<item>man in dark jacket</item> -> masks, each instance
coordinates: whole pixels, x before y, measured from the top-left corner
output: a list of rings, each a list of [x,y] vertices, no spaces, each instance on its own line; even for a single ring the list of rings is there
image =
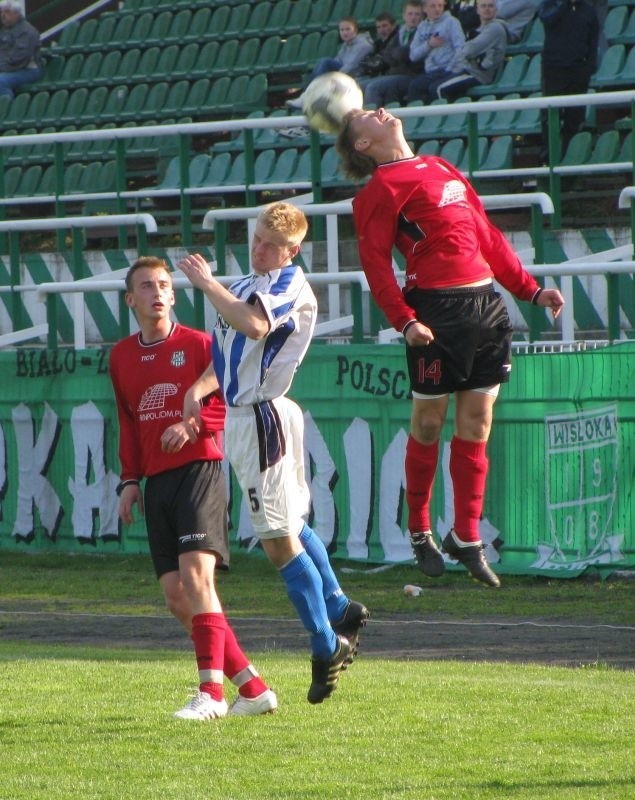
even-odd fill
[[[546,96],[588,93],[591,77],[597,69],[597,60],[599,29],[597,12],[587,0],[542,0],[538,10],[538,14],[544,26],[545,36],[542,54],[542,92]],[[561,132],[562,152],[564,152],[570,140],[579,129],[584,119],[585,111],[583,106],[575,106],[561,109]],[[543,135],[546,155],[547,137],[543,128]]]
[[[381,55],[385,68],[381,75],[372,79],[366,84],[364,92],[365,103],[380,107],[392,102],[401,102],[407,90],[410,80],[421,71],[421,63],[414,64],[410,61],[409,54],[410,43],[415,32],[423,17],[422,3],[412,1],[405,4],[403,10],[403,21],[395,35],[391,37]]]
[[[38,80],[42,77],[43,66],[40,53],[40,36],[38,31],[24,19],[20,3],[15,0],[3,0],[0,4],[0,19],[2,27],[0,29],[0,96],[5,95],[13,98],[15,88]]]

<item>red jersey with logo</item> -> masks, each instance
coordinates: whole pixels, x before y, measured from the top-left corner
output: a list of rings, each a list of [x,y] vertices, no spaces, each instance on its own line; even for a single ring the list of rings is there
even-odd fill
[[[188,443],[177,453],[163,453],[159,439],[167,427],[182,420],[184,393],[208,367],[211,360],[211,336],[207,333],[176,324],[167,338],[150,344],[144,344],[139,333],[128,337],[115,344],[110,355],[110,372],[116,398],[120,430],[121,481],[149,476],[198,460],[221,460],[223,455],[214,434],[224,428],[225,407],[221,397],[215,393],[201,406],[201,429],[196,443]]]
[[[412,288],[437,289],[469,284],[493,277],[505,288],[521,300],[530,300],[539,286],[533,277],[526,272],[503,233],[490,222],[475,190],[457,169],[441,158],[418,156],[377,166],[370,180],[352,201],[361,262],[375,300],[395,328],[401,331],[407,322],[417,317],[403,297]],[[392,265],[392,247],[402,252],[406,262],[405,286],[402,292],[396,281]]]

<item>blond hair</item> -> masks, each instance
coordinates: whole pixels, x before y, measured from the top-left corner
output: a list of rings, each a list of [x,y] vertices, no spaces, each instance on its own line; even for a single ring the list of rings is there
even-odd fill
[[[284,202],[274,202],[264,207],[257,217],[257,221],[269,230],[284,236],[289,245],[300,245],[306,235],[308,228],[308,221],[305,215],[297,206]]]

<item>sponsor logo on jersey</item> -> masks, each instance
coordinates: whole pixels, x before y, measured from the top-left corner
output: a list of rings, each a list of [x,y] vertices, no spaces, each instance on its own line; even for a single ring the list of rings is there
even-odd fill
[[[186,361],[185,352],[182,350],[178,350],[173,352],[171,359],[171,366],[176,367],[180,367],[184,366]]]
[[[443,207],[448,205],[462,203],[466,203],[466,188],[464,184],[457,180],[452,180],[444,185],[441,198],[439,202],[439,207]]]
[[[149,354],[145,355],[145,354],[141,356],[141,362],[149,362],[155,359],[155,354]]]
[[[149,387],[144,393],[139,404],[138,411],[140,414],[151,411],[157,412],[164,409],[166,398],[172,396],[176,395],[178,390],[176,385],[172,383],[160,383]]]

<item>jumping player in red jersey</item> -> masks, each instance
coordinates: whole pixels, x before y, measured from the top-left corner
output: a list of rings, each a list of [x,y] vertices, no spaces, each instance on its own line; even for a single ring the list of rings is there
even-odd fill
[[[216,563],[226,565],[229,560],[226,489],[221,467],[225,407],[213,372],[208,372],[206,395],[200,407],[200,422],[182,417],[190,387],[208,367],[211,355],[211,335],[171,322],[170,313],[175,301],[170,270],[162,259],[142,256],[130,268],[126,277],[126,303],[135,313],[141,331],[118,342],[110,353],[110,369],[119,418],[121,474],[119,516],[126,525],[134,521],[134,505],[145,518],[151,557],[169,609],[191,634],[198,666],[199,690],[185,707],[174,714],[179,718],[201,720],[223,717],[227,714],[255,715],[276,710],[277,697],[264,683],[243,652],[225,616],[215,587],[214,572]],[[224,698],[223,681],[224,674],[238,687],[238,697],[229,708]],[[146,481],[143,496],[139,484],[144,477]]]
[[[450,394],[455,394],[455,430],[450,447],[450,471],[454,492],[454,526],[441,543],[446,553],[466,566],[473,577],[495,588],[501,583],[485,560],[479,530],[488,466],[486,447],[492,424],[493,408],[501,383],[509,381],[512,329],[503,300],[493,287],[493,278],[516,297],[550,309],[555,319],[565,303],[558,289],[543,289],[525,270],[503,234],[489,221],[476,191],[457,169],[438,157],[415,156],[404,137],[401,121],[382,108],[375,111],[351,111],[336,141],[344,170],[355,180],[372,177],[352,201],[361,262],[375,300],[393,326],[404,335],[413,401],[410,434],[407,445],[405,465],[409,531],[416,561],[424,574],[435,578],[444,572],[444,561],[431,533],[430,500],[438,459],[439,440],[448,409]],[[392,267],[392,247],[402,252],[406,261],[405,288],[401,290]]]

